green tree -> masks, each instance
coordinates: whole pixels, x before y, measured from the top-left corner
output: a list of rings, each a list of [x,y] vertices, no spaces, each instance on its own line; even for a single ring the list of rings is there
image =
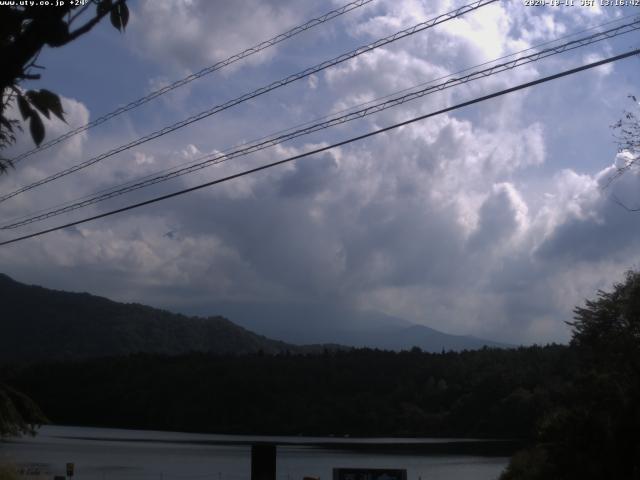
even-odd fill
[[[19,85],[26,80],[38,80],[41,76],[37,71],[43,68],[36,63],[39,54],[45,46],[56,48],[66,45],[92,30],[108,14],[114,27],[121,31],[126,27],[130,15],[125,0],[92,0],[81,7],[80,2],[65,2],[61,5],[0,6],[0,57],[2,61],[0,72],[0,150],[15,142],[15,133],[22,130],[22,122],[29,124],[29,131],[34,142],[39,145],[45,137],[45,130],[41,115],[50,118],[51,113],[64,122],[64,112],[58,95],[46,89],[26,90]],[[23,121],[6,116],[7,109],[16,102]],[[5,173],[11,165],[10,160],[0,157],[0,174]],[[95,13],[87,19],[85,12],[95,5]],[[85,22],[80,25],[75,24],[81,19]]]
[[[625,110],[623,113],[623,118],[616,122],[612,127],[616,133],[615,135],[618,141],[618,147],[620,152],[628,152],[636,161],[640,155],[640,124],[639,103],[637,97],[633,95],[629,95],[629,99],[635,104],[633,110]]]
[[[640,104],[636,96],[630,94],[628,97],[633,103],[633,109],[624,110],[622,118],[610,127],[614,130],[614,137],[618,146],[618,152],[623,154],[624,163],[618,165],[616,174],[610,177],[608,184],[610,184],[616,179],[628,171],[637,166],[640,156]],[[621,206],[629,211],[640,211],[640,207],[627,206],[612,193],[612,199]]]
[[[629,272],[624,283],[616,284],[611,292],[599,291],[595,300],[587,300],[584,307],[576,307],[574,322],[568,322],[572,329],[571,347],[577,354],[579,365],[573,383],[567,388],[561,401],[546,412],[539,425],[538,445],[513,459],[501,480],[541,479],[545,478],[593,480],[608,479],[640,479],[640,272]]]
[[[64,112],[58,95],[46,89],[28,90],[21,88],[21,82],[28,80],[38,80],[41,76],[37,71],[44,68],[36,64],[39,53],[46,46],[56,48],[66,45],[92,30],[108,14],[113,26],[121,32],[128,24],[129,12],[125,0],[94,0],[81,7],[80,2],[65,2],[58,6],[26,5],[0,6],[0,58],[2,62],[0,73],[0,151],[15,142],[15,133],[22,130],[22,122],[28,122],[31,136],[36,145],[40,144],[46,135],[41,115],[50,118],[51,113],[64,122]],[[46,418],[27,396],[0,382],[0,436],[33,433],[36,426]],[[23,121],[7,116],[7,111],[16,102]],[[7,172],[12,162],[0,155],[0,175]],[[90,7],[95,7],[95,12],[87,18]],[[77,26],[81,18],[84,23]]]
[[[607,361],[607,366],[625,370],[638,368],[640,359],[634,355],[640,352],[640,272],[629,271],[626,276],[626,281],[615,285],[612,292],[599,291],[597,300],[587,300],[585,307],[578,307],[574,310],[575,316],[575,321],[567,323],[572,327],[573,332],[571,344],[589,355],[587,360],[595,366],[601,367]]]
[[[35,434],[37,427],[48,421],[38,406],[28,397],[22,393],[7,385],[0,383],[0,438],[6,436],[18,436],[24,434]]]

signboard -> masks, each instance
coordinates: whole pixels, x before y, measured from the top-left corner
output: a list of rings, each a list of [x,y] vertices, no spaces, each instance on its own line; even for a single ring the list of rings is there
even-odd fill
[[[406,469],[382,469],[360,468],[333,468],[333,480],[407,480],[407,474]]]
[[[39,463],[26,463],[16,466],[16,472],[20,477],[35,478],[50,478],[52,473],[49,468],[49,464]]]

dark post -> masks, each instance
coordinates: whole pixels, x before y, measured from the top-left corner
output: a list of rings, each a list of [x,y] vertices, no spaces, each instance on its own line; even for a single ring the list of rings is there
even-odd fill
[[[251,480],[276,480],[276,444],[261,443],[263,444],[253,444],[251,451]]]

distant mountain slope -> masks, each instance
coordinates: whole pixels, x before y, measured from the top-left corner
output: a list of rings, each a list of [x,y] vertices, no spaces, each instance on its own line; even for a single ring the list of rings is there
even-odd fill
[[[354,310],[347,307],[314,303],[249,303],[217,302],[194,309],[191,313],[216,312],[233,319],[234,322],[254,332],[295,344],[322,344],[329,343],[352,346],[396,350],[407,350],[416,346],[427,352],[455,351],[480,349],[485,346],[490,347],[509,348],[514,346],[469,336],[447,334],[423,325],[414,324],[403,319],[375,312]]]
[[[138,304],[123,304],[85,293],[71,293],[22,284],[0,273],[0,361],[28,360],[119,355],[139,352],[158,353],[174,355],[189,352],[233,353],[237,354],[258,352],[275,353],[288,350],[295,351],[297,347],[253,333],[219,316],[206,318],[190,317]]]
[[[386,315],[319,305],[225,304],[211,306],[206,311],[220,312],[238,322],[240,326],[219,315],[209,317],[187,316],[138,304],[120,303],[86,293],[74,293],[21,284],[0,273],[0,361],[57,359],[108,356],[142,352],[175,355],[191,352],[205,352],[218,354],[273,353],[289,351],[293,353],[319,352],[325,343],[333,349],[338,345],[396,350],[407,350],[416,346],[427,352],[472,350],[484,347],[510,347],[506,345],[469,336],[449,335],[430,328]]]
[[[383,331],[373,332],[369,334],[363,333],[354,336],[351,340],[344,338],[345,343],[355,346],[373,345],[380,349],[397,350],[408,349],[415,346],[427,352],[474,350],[480,349],[484,347],[509,348],[513,346],[469,336],[447,334],[422,325],[413,325],[409,327],[398,327]]]

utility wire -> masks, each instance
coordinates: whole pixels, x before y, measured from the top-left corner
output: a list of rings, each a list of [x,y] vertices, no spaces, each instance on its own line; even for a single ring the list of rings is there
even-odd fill
[[[23,153],[10,160],[14,164],[36,153],[47,149],[82,132],[99,125],[121,114],[136,108],[156,98],[193,81],[230,65],[238,61],[260,52],[301,33],[322,24],[371,2],[374,0],[356,0],[308,21],[274,37],[249,48],[226,59],[216,63],[188,76],[156,90],[145,96],[116,109],[86,124],[76,128],[58,137],[44,143],[33,149]]]
[[[282,134],[286,133],[331,117],[343,113],[367,106],[396,95],[414,90],[422,86],[433,84],[438,81],[453,77],[477,68],[489,65],[504,59],[511,58],[530,51],[538,50],[543,47],[552,44],[618,23],[619,24],[638,15],[636,14],[630,14],[567,34],[503,56],[432,79],[385,95],[368,101],[359,103],[301,123],[257,138],[239,143],[218,151],[224,153],[230,152],[234,149]],[[39,209],[30,213],[16,216],[7,220],[9,222],[15,222],[45,212],[60,208],[127,186],[198,162],[204,159],[201,157],[175,166],[164,169],[109,187],[104,188],[76,199],[62,202],[50,207]]]
[[[517,56],[530,51],[538,50],[543,47],[617,23],[619,24],[638,15],[631,14],[561,36],[549,41],[544,42],[476,65],[414,85],[368,101],[353,105],[281,130],[247,141],[243,141],[219,151],[223,153],[228,153],[234,149],[289,132],[331,117],[367,106],[402,93],[409,92],[423,86],[433,84],[438,81],[453,77],[477,68],[489,65],[499,61]],[[63,207],[108,192],[184,167],[200,161],[204,158],[198,158],[184,163],[145,175],[110,187],[104,188],[76,199],[60,203],[54,206],[40,209],[30,213],[17,216],[6,221],[13,222],[27,218],[31,216]]]
[[[213,107],[183,120],[139,138],[129,143],[115,148],[97,156],[4,195],[0,196],[0,202],[5,201],[19,194],[80,170],[116,154],[167,134],[222,111],[261,95],[361,55],[398,40],[415,34],[437,25],[456,18],[499,0],[477,0],[477,1],[413,26],[329,60],[308,68],[298,73],[289,76],[222,104]]]
[[[520,55],[527,52],[538,50],[543,47],[605,27],[617,23],[621,23],[633,17],[638,18],[636,14],[632,14],[561,36],[553,40],[547,41],[522,50],[493,59],[474,66],[468,67],[449,74],[438,77],[386,95],[339,110],[334,112],[269,134],[264,136],[240,143],[219,151],[221,153],[228,153],[240,147],[256,143],[263,140],[290,132],[342,113],[350,112],[403,93],[412,91],[422,86],[434,84],[435,82],[453,77],[480,67],[490,65],[502,60]],[[76,199],[60,203],[54,206],[40,209],[30,213],[17,216],[6,221],[11,222],[16,222],[41,213],[59,209],[100,195],[109,192],[179,169],[201,161],[206,157],[201,157],[176,166],[168,168],[109,187],[99,190]]]
[[[188,166],[159,175],[147,177],[140,181],[88,197],[66,206],[49,210],[44,213],[34,215],[0,226],[0,230],[14,229],[19,227],[66,213],[109,199],[209,167],[235,158],[253,153],[301,136],[306,135],[383,111],[423,97],[430,94],[493,75],[555,55],[569,51],[640,29],[640,17],[634,21],[606,31],[598,33],[544,50],[459,77],[452,78],[443,83],[437,84],[366,107],[359,110],[271,138],[267,140],[243,147],[227,153],[211,154],[201,157]]]
[[[9,240],[0,242],[0,246],[11,244],[59,230],[145,206],[228,181],[290,162],[336,148],[383,133],[429,118],[498,97],[583,71],[636,55],[640,54],[640,49],[636,49],[629,52],[591,63],[532,81],[528,82],[464,102],[379,129],[326,146],[251,169],[185,189],[161,196],[72,222],[36,232]]]

